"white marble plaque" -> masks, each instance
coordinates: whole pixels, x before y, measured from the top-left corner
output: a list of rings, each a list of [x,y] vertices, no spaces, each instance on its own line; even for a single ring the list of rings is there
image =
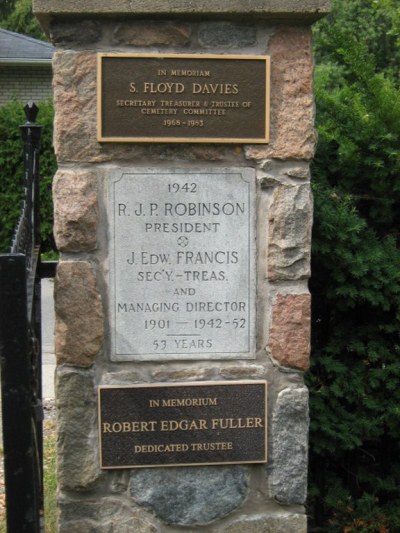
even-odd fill
[[[222,359],[249,359],[255,357],[255,171],[247,168],[222,168],[213,170],[164,170],[148,169],[122,170],[110,180],[109,200],[110,244],[110,297],[112,360],[119,361]]]

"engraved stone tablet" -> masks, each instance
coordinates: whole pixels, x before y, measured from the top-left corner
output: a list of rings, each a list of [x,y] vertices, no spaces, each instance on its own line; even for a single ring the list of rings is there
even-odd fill
[[[241,381],[237,382],[198,382],[187,384],[159,385],[108,386],[99,388],[99,416],[100,460],[102,468],[114,468],[242,463],[266,463],[266,440],[267,426],[266,391],[267,385],[265,381]]]
[[[98,141],[103,142],[181,142],[266,143],[269,139],[269,57],[241,55],[233,56],[224,55],[156,54],[107,54],[98,54]]]
[[[223,168],[215,170],[161,170],[149,169],[119,172],[110,182],[109,218],[110,224],[110,295],[112,360],[119,361],[141,360],[226,359],[255,358],[255,171],[247,168]]]

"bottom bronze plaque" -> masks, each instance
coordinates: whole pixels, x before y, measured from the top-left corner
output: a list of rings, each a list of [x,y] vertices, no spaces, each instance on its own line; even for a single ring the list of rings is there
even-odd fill
[[[101,469],[119,468],[244,463],[266,463],[266,381],[241,381],[237,382],[201,382],[191,383],[120,386],[99,386],[99,424]]]

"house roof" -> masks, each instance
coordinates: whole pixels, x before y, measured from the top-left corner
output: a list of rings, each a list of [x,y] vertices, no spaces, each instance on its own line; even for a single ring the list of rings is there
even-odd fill
[[[13,63],[36,64],[42,63],[46,64],[50,64],[54,51],[54,47],[50,44],[46,42],[0,28],[0,63]]]

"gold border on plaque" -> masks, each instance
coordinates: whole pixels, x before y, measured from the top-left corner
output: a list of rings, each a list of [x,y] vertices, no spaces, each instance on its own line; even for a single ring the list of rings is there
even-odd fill
[[[230,55],[208,54],[173,54],[151,53],[97,53],[97,142],[114,142],[119,143],[123,142],[152,143],[219,143],[230,144],[234,143],[247,144],[265,144],[269,143],[270,124],[270,56],[260,55]],[[244,60],[252,60],[265,61],[265,134],[265,138],[245,138],[183,137],[106,137],[102,135],[103,124],[102,123],[102,59],[105,57],[146,58],[174,58],[181,59]]]
[[[100,468],[104,470],[135,468],[160,468],[192,466],[207,466],[220,465],[243,464],[264,464],[268,462],[268,455],[267,448],[268,442],[267,438],[268,432],[268,423],[267,400],[268,385],[266,380],[236,380],[232,381],[214,381],[194,382],[164,383],[154,383],[123,385],[98,385],[98,421],[99,443],[99,452]],[[216,462],[185,463],[169,464],[135,465],[111,466],[103,466],[102,451],[101,412],[101,390],[117,388],[119,389],[128,388],[162,388],[208,386],[251,385],[250,384],[264,385],[264,402],[265,422],[264,435],[265,443],[264,450],[265,452],[262,460],[242,461]]]

